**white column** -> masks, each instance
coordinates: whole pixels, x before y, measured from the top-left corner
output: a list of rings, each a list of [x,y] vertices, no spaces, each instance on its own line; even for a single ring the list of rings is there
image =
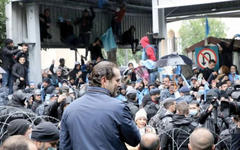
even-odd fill
[[[5,13],[7,18],[6,23],[6,32],[7,38],[11,38],[12,40],[13,36],[12,33],[13,29],[12,24],[12,2],[10,1],[6,4],[5,9]]]
[[[160,38],[165,38],[165,40],[161,40],[163,41],[159,42],[158,46],[159,50],[159,58],[164,54],[165,54],[169,53],[167,51],[167,45],[166,41],[167,35],[166,21],[164,8],[159,9],[156,7],[160,4],[158,4],[158,0],[152,0],[152,12],[153,28],[153,33],[158,33]],[[165,50],[167,52],[162,52]]]
[[[35,84],[40,82],[42,81],[41,72],[41,53],[40,36],[39,17],[39,9],[37,5],[35,4],[27,4],[26,6],[26,10],[27,24],[26,22],[27,28],[27,41],[28,43],[32,43],[34,44],[30,44],[29,51],[29,81],[34,81],[35,83]]]

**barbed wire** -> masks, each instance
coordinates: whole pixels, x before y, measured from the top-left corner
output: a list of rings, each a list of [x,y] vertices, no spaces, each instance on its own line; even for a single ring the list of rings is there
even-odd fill
[[[20,109],[17,109],[19,110],[15,112],[10,114],[5,114],[0,116],[0,141],[2,141],[4,136],[7,134],[7,125],[8,127],[10,120],[11,122],[11,117],[15,118],[17,114],[21,114],[22,118],[28,120],[34,125],[34,124],[39,118],[42,122],[42,120],[48,120],[48,119],[57,123],[61,122],[60,121],[60,120],[54,117],[46,115],[39,115],[39,116],[34,113],[30,112],[27,112]],[[167,135],[170,140],[171,138],[172,143],[172,147],[171,150],[180,150],[186,141],[187,142],[191,133],[190,133],[185,130],[181,128],[172,128],[174,129],[162,130],[160,128],[159,133],[160,131],[162,135],[163,134]],[[221,144],[223,143],[226,148],[226,150],[230,150],[229,143],[226,142],[230,139],[231,139],[231,137],[223,138],[221,139],[219,134],[213,133],[218,139],[218,141],[215,145],[216,147]],[[176,139],[175,134],[176,131],[181,132],[187,135],[187,138],[182,141],[179,143],[174,139]],[[4,108],[4,109],[11,108],[11,106],[1,106],[0,107],[1,108],[5,107]],[[15,107],[14,107],[15,109],[17,108]],[[4,121],[1,120],[4,119]]]
[[[60,120],[56,118],[51,116],[43,115],[37,116],[35,113],[23,111],[21,110],[14,112],[10,114],[5,114],[0,116],[0,128],[1,126],[0,131],[0,143],[2,142],[3,138],[7,133],[7,126],[8,126],[10,121],[13,121],[11,120],[12,116],[13,118],[17,116],[15,115],[21,114],[21,117],[16,117],[20,119],[20,118],[24,119],[29,120],[32,125],[34,125],[34,124],[39,118],[41,121],[44,120],[51,119],[57,123],[61,122],[60,121]],[[11,106],[10,107],[8,106],[3,107],[6,108],[10,108]],[[1,120],[4,119],[4,121]]]

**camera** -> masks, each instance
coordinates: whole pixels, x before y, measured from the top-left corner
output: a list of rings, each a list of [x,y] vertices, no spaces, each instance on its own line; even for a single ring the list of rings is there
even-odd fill
[[[225,111],[229,113],[229,115],[236,115],[240,114],[240,102],[235,102],[221,101],[220,109],[223,110],[227,110]]]

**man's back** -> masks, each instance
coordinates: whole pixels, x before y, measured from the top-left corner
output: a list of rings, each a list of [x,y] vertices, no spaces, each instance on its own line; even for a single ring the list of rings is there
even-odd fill
[[[95,150],[93,149],[108,150],[117,149],[119,150],[126,149],[124,142],[125,142],[132,146],[136,146],[140,141],[140,137],[139,132],[131,117],[131,115],[128,107],[121,102],[115,99],[110,97],[108,92],[106,89],[95,87],[89,87],[87,92],[84,96],[70,104],[63,114],[61,127],[60,140],[60,150],[68,150],[72,149],[77,150],[84,149]]]

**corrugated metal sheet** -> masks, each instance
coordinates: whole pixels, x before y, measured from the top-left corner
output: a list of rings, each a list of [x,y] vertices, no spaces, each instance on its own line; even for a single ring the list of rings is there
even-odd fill
[[[44,9],[48,8],[50,9],[51,25],[49,31],[53,38],[49,40],[43,44],[43,47],[47,48],[48,47],[63,47],[63,45],[60,41],[60,34],[59,29],[57,25],[57,21],[59,17],[62,17],[68,19],[74,20],[78,17],[81,17],[81,12],[84,8],[75,9],[53,6],[44,5],[40,5],[40,12],[44,12]],[[150,14],[142,15],[143,14],[137,15],[139,14],[126,13],[126,15],[123,20],[122,25],[122,32],[126,31],[132,25],[136,26],[136,31],[135,36],[139,39],[147,33],[152,31],[152,18]],[[92,31],[91,41],[92,41],[97,37],[101,36],[111,25],[111,19],[113,15],[113,13],[105,10],[96,9],[98,10],[95,10],[96,14]],[[74,31],[77,36],[79,31],[79,26],[74,26]]]

